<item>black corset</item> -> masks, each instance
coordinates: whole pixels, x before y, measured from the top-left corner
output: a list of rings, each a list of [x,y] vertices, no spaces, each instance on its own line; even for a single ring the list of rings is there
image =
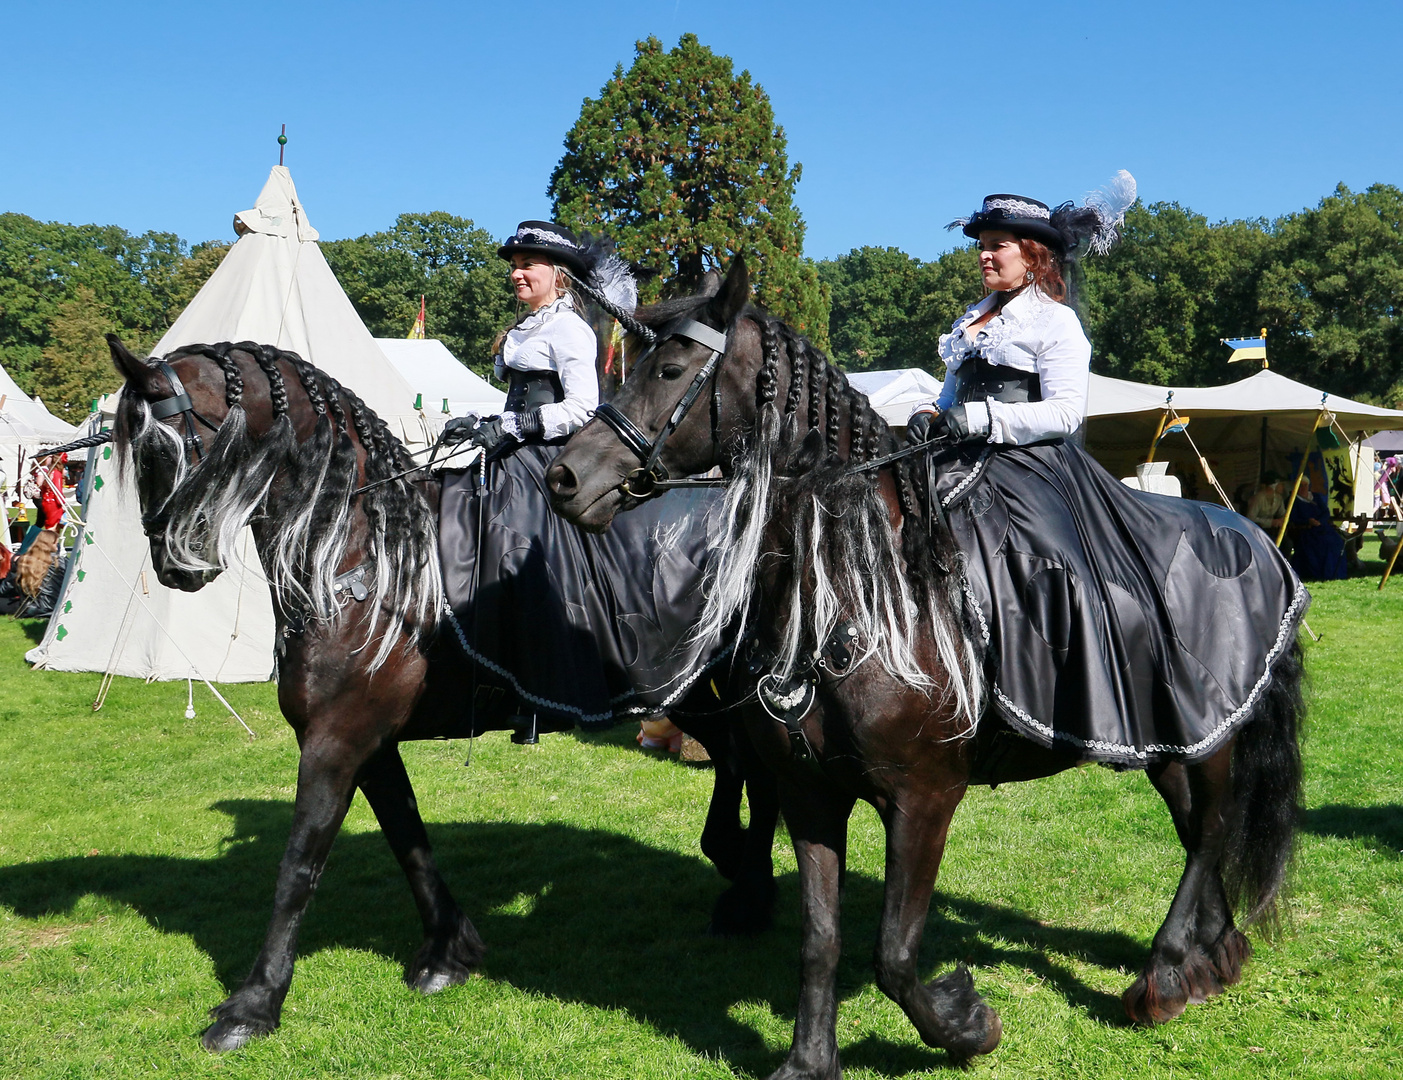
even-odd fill
[[[1014,403],[1037,402],[1042,400],[1040,378],[1036,372],[1027,372],[1000,365],[991,364],[982,356],[970,356],[956,371],[956,403],[963,404],[973,401],[993,400]]]
[[[508,368],[509,386],[504,410],[514,412],[522,412],[547,404],[556,403],[564,400],[563,388],[557,373],[553,371],[522,371]]]

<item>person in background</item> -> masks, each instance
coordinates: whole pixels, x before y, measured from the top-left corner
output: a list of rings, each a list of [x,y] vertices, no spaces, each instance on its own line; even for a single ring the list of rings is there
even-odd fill
[[[1281,525],[1285,515],[1284,495],[1282,482],[1274,472],[1267,471],[1263,473],[1261,481],[1256,491],[1249,500],[1246,515],[1267,533],[1274,538]]]
[[[1348,568],[1343,539],[1332,524],[1324,480],[1313,469],[1302,479],[1302,486],[1291,508],[1288,530],[1292,536],[1294,546],[1291,558],[1292,565],[1303,580],[1338,580],[1348,577]]]

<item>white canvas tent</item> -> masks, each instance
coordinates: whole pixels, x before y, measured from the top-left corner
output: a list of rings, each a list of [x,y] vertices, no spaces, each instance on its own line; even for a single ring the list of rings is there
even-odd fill
[[[6,370],[0,367],[0,474],[0,491],[17,488],[22,481],[20,462],[21,449],[27,466],[36,449],[71,442],[76,436],[77,428],[54,416],[39,402],[24,394]]]
[[[84,534],[74,551],[62,596],[41,643],[26,657],[37,666],[70,671],[101,671],[150,679],[266,680],[272,674],[274,625],[268,591],[247,530],[239,544],[246,559],[196,594],[166,590],[154,578],[132,483],[120,483],[110,446],[92,451],[85,481]],[[156,347],[157,356],[187,344],[250,340],[296,351],[361,396],[406,443],[423,445],[433,436],[432,424],[413,407],[414,392],[377,347],[324,260],[286,168],[275,167],[254,208],[235,216],[239,239],[212,276]],[[103,403],[103,420],[110,424],[114,400]]]
[[[375,342],[421,400],[424,414],[433,422],[453,416],[461,416],[470,411],[483,415],[499,413],[504,405],[506,395],[460,362],[440,340],[428,338],[422,339],[376,338]]]
[[[941,391],[942,382],[923,369],[897,369],[848,374],[849,383],[867,396],[873,407],[890,426],[904,427],[913,410],[922,405],[927,405],[934,401]]]
[[[1190,421],[1187,431],[1230,497],[1254,487],[1262,468],[1293,476],[1292,463],[1310,442],[1317,423],[1355,441],[1362,433],[1400,426],[1403,413],[1331,395],[1266,369],[1244,379],[1218,387],[1160,387],[1091,375],[1085,448],[1115,476],[1133,476],[1136,464],[1145,460],[1167,407]],[[1197,458],[1185,435],[1173,434],[1157,443],[1155,455],[1186,481],[1186,494],[1203,480]],[[1366,448],[1354,463],[1355,477],[1364,477],[1364,492],[1371,488],[1372,455]],[[1197,490],[1199,497],[1214,498],[1206,484]]]

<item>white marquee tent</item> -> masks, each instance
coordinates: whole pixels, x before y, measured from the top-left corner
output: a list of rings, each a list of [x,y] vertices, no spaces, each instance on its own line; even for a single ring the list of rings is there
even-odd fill
[[[38,666],[67,671],[100,671],[149,679],[265,680],[271,676],[274,627],[268,590],[247,531],[241,543],[245,560],[196,594],[167,590],[155,580],[131,483],[121,483],[110,446],[93,450],[85,482],[84,535],[74,550],[63,593],[42,641],[26,658]],[[155,348],[158,356],[186,344],[250,340],[296,351],[362,397],[407,444],[423,445],[434,436],[433,422],[413,407],[414,392],[374,342],[324,260],[286,168],[275,167],[254,208],[235,216],[238,240],[213,275]],[[104,421],[110,423],[114,400],[104,402]]]
[[[874,408],[890,426],[904,427],[913,410],[922,405],[929,405],[941,392],[942,382],[923,369],[896,369],[892,370],[860,372],[848,375],[849,383],[868,397]]]
[[[421,400],[425,414],[434,419],[465,415],[469,411],[484,415],[499,413],[504,405],[506,395],[460,362],[440,340],[429,338],[422,339],[376,338],[375,342]]]
[[[21,450],[26,465],[37,448],[71,442],[76,436],[77,428],[54,416],[39,402],[23,393],[6,370],[0,367],[0,490],[17,487],[22,481],[20,462]]]
[[[1167,461],[1184,478],[1202,479],[1195,447],[1202,453],[1229,496],[1254,487],[1263,468],[1290,477],[1301,450],[1309,444],[1317,425],[1357,444],[1360,434],[1403,425],[1403,413],[1332,395],[1264,369],[1245,379],[1218,387],[1160,387],[1091,375],[1086,433],[1086,449],[1114,475],[1131,476],[1137,463],[1145,460],[1167,410],[1190,421],[1185,433],[1166,436],[1156,444],[1155,460]],[[1372,452],[1366,449],[1355,452],[1354,472],[1366,476],[1365,493],[1371,486]],[[1212,498],[1204,488],[1199,496]]]

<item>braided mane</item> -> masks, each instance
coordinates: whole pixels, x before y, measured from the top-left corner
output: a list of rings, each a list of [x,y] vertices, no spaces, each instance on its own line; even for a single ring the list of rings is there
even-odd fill
[[[763,354],[756,379],[757,425],[731,462],[732,476],[721,511],[719,550],[708,571],[706,605],[695,633],[704,639],[720,633],[737,618],[746,623],[764,574],[772,574],[771,595],[780,597],[776,615],[779,653],[776,672],[783,679],[803,670],[843,620],[858,629],[859,660],[875,659],[891,676],[922,691],[951,697],[971,734],[983,708],[983,657],[965,623],[961,565],[949,531],[931,524],[924,513],[926,484],[922,459],[902,459],[892,465],[903,519],[899,545],[875,470],[852,474],[848,466],[872,461],[895,448],[895,437],[871,404],[817,348],[778,318],[752,308],[741,314],[759,326]],[[925,670],[917,651],[928,633],[948,677],[941,683]],[[778,401],[782,362],[790,375],[783,402]]]
[[[175,484],[164,506],[148,510],[164,512],[167,555],[173,566],[194,573],[228,568],[240,532],[252,522],[259,526],[264,570],[283,612],[308,622],[337,620],[348,600],[334,589],[337,570],[346,557],[358,479],[357,444],[363,449],[365,481],[382,480],[415,464],[384,422],[358,396],[294,353],[250,342],[184,346],[164,358],[166,362],[196,355],[212,361],[224,372],[227,415],[203,460],[191,467],[178,433],[153,419],[149,402],[125,393],[113,440],[122,461],[147,447],[175,458]],[[365,491],[358,499],[369,525],[375,606],[366,646],[382,631],[369,669],[372,673],[388,659],[404,626],[416,645],[429,639],[443,601],[435,519],[424,495],[408,480],[401,479]],[[250,433],[243,404],[244,382],[233,352],[249,353],[268,381],[275,422],[260,438]],[[310,437],[299,443],[289,413],[289,391],[282,369],[290,366],[317,419]]]

